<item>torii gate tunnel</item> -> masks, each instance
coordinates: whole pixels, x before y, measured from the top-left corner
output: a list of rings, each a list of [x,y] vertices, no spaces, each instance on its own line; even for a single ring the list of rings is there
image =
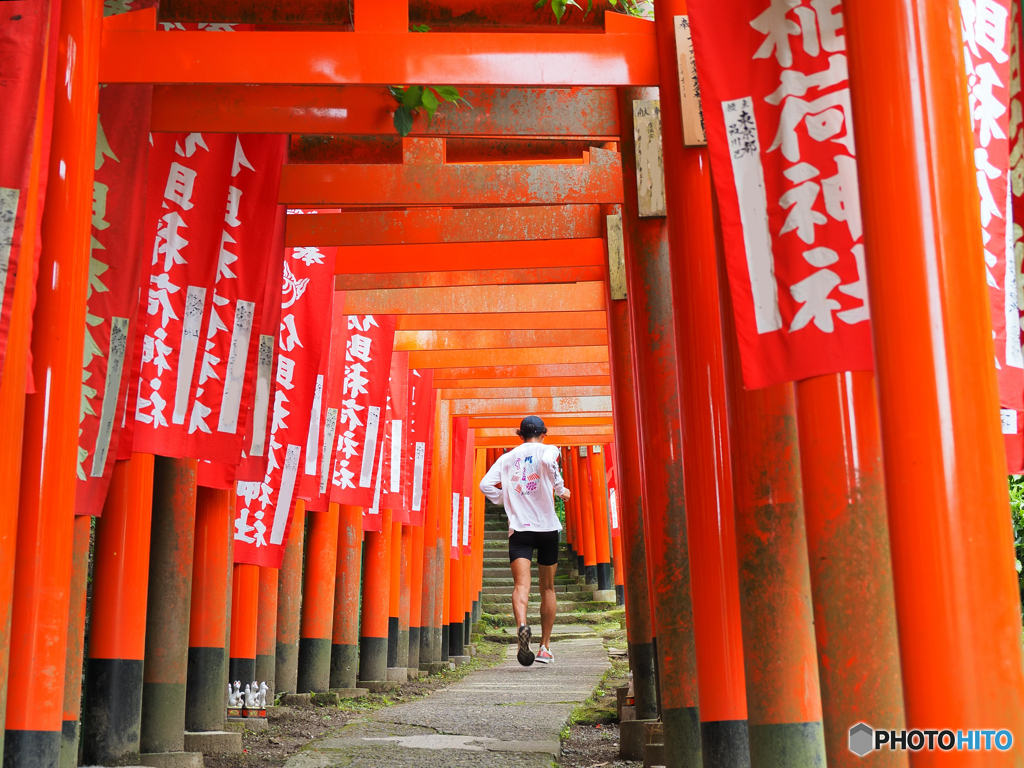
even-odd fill
[[[103,765],[195,766],[233,709],[263,707],[257,692],[238,702],[229,682],[266,681],[264,692],[350,697],[436,672],[469,655],[485,601],[483,474],[512,447],[523,416],[542,416],[572,495],[561,510],[563,559],[603,600],[624,607],[636,720],[621,723],[623,751],[660,733],[666,766],[730,768],[877,764],[1024,766],[1024,652],[1005,475],[1024,470],[1024,399],[1014,235],[1024,223],[1019,0],[596,0],[586,8],[525,0],[287,0],[271,3],[218,0],[16,0],[0,4],[0,425],[0,691],[4,768]]]

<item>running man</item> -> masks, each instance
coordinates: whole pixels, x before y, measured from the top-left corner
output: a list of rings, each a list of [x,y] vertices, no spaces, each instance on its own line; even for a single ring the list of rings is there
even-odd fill
[[[512,599],[514,616],[518,626],[518,661],[524,666],[531,666],[535,660],[546,664],[551,662],[550,639],[557,608],[554,581],[558,558],[559,532],[562,527],[555,511],[554,495],[568,500],[570,492],[564,485],[558,462],[559,448],[543,445],[547,429],[540,417],[527,415],[522,421],[517,433],[524,443],[499,457],[480,483],[480,489],[490,502],[503,506],[509,521],[509,556],[514,585]],[[541,645],[536,656],[531,649],[532,632],[527,620],[531,575],[531,565],[534,549],[537,553],[541,599]]]

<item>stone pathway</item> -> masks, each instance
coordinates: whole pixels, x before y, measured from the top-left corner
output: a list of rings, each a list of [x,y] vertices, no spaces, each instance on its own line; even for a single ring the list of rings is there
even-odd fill
[[[330,768],[337,766],[364,768],[387,766],[510,768],[548,768],[559,758],[560,746],[559,734],[573,708],[591,695],[609,665],[607,652],[599,637],[558,641],[553,648],[555,663],[522,668],[515,659],[515,645],[508,648],[505,660],[496,667],[472,673],[460,682],[422,699],[382,710],[347,726],[339,736],[312,742],[305,750],[289,758],[284,768]]]

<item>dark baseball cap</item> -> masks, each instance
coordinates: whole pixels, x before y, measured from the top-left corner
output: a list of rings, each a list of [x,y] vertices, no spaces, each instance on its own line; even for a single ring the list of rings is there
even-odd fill
[[[524,418],[521,422],[519,430],[519,435],[524,439],[541,435],[547,433],[547,429],[542,419],[537,416],[531,415]]]

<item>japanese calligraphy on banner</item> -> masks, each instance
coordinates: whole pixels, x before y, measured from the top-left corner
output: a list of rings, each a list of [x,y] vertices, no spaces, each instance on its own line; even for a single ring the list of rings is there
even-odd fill
[[[324,248],[290,248],[286,251],[280,301],[281,311],[272,424],[269,437],[266,475],[262,482],[239,482],[234,540],[234,562],[279,568],[283,557],[294,504],[296,484],[302,470],[310,413],[314,406],[321,355],[328,337],[334,291],[334,266],[336,247]]]
[[[383,437],[388,385],[396,322],[395,316],[349,315],[347,319],[348,333],[336,445],[332,473],[331,502],[373,509],[374,489],[378,468]]]
[[[606,457],[607,466],[606,473],[606,482],[608,490],[608,504],[611,533],[612,537],[621,537],[621,527],[618,506],[617,473],[617,465],[614,444],[609,444]]]
[[[451,544],[450,555],[451,559],[459,559],[460,555],[461,528],[460,523],[463,514],[462,501],[465,494],[465,483],[466,459],[468,436],[468,417],[457,417],[452,419],[452,426],[451,430],[452,438],[451,484],[452,501],[451,522]]]
[[[235,476],[238,481],[252,481],[262,479],[265,474],[268,438],[270,432],[273,402],[275,391],[273,362],[275,358],[281,314],[280,292],[283,281],[283,266],[285,251],[285,229],[286,215],[284,206],[277,206],[272,239],[272,246],[268,255],[266,279],[261,303],[264,308],[260,320],[259,335],[253,385],[249,396],[246,417],[246,430],[243,442],[243,455]]]
[[[83,353],[80,422],[77,463],[76,515],[100,515],[115,461],[128,392],[142,281],[148,283],[150,260],[144,257],[143,233],[149,139],[148,124],[152,87],[148,85],[108,85],[100,90],[93,196],[89,280]]]
[[[235,134],[157,134],[152,134],[146,207],[146,243],[151,259],[146,322],[143,340],[142,359],[133,450],[173,457],[187,456],[189,417],[202,364],[203,346],[218,265],[225,206],[225,197],[234,156]]]
[[[462,489],[463,516],[461,522],[461,554],[466,555],[472,555],[472,537],[473,533],[472,512],[472,501],[474,493],[479,492],[478,487],[474,480],[476,450],[475,449],[475,429],[468,429],[468,417],[467,425],[464,468]]]
[[[226,206],[221,225],[216,272],[210,296],[210,307],[199,379],[189,421],[187,456],[235,465],[241,457],[246,420],[245,408],[258,368],[259,327],[266,282],[266,266],[274,244],[273,238],[279,181],[286,150],[286,136],[240,134],[235,137],[229,185],[225,188]]]
[[[409,402],[408,387],[409,381],[408,352],[396,352],[392,353],[389,385],[387,427],[384,440],[382,483],[383,507],[393,511],[392,521],[410,525],[411,519],[408,501],[409,494],[404,481],[407,476],[406,467],[408,456],[408,416]]]
[[[749,389],[841,371],[873,368],[858,182],[841,0],[691,0],[688,6],[710,154],[720,208],[728,277],[734,308],[744,384]]]
[[[344,361],[348,341],[347,317],[344,313],[344,292],[335,292],[332,312],[329,345],[321,356],[317,386],[322,392],[320,397],[314,397],[314,408],[310,414],[310,428],[307,437],[307,447],[297,496],[306,500],[306,511],[326,511],[329,505],[330,473],[335,447],[343,381]]]
[[[19,266],[29,183],[33,138],[39,104],[40,78],[47,63],[44,59],[45,44],[49,29],[49,3],[13,0],[4,4],[4,11],[0,16],[0,90],[3,94],[3,129],[0,133],[0,374],[6,355],[7,341],[16,276]],[[35,254],[26,254],[26,263],[31,270]],[[40,178],[46,179],[46,167],[44,162]]]
[[[411,526],[423,526],[428,496],[433,454],[433,421],[436,399],[433,387],[433,369],[410,369],[408,376],[408,421],[408,459],[403,470],[406,476],[403,485],[407,489]]]
[[[960,0],[961,24],[974,142],[974,155],[979,196],[987,284],[989,291],[1002,426],[1010,472],[1018,473],[1024,468],[1024,359],[1021,353],[1019,315],[1012,221],[1012,186],[1010,182],[1010,109],[1011,65],[1010,0]]]
[[[1012,202],[1013,237],[1018,310],[1024,310],[1024,238],[1024,96],[1021,78],[1021,56],[1024,39],[1021,11],[1019,4],[1011,3],[1010,116],[1009,128],[1010,136],[1010,155],[1009,159]],[[1024,456],[1018,465],[1013,461],[1010,436],[1006,434],[1008,464],[1010,473],[1024,472]],[[1021,414],[1018,413],[1018,428],[1021,422]],[[1024,318],[1020,323],[1024,329]]]

